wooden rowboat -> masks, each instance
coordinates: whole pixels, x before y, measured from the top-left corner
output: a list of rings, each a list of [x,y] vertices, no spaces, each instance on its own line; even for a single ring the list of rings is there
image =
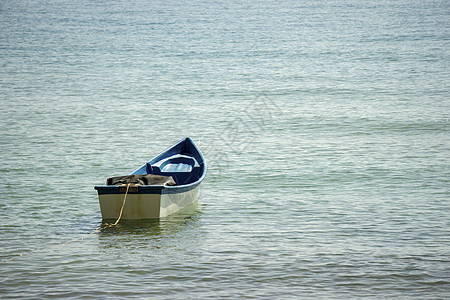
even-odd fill
[[[160,218],[174,213],[198,200],[200,185],[206,174],[206,163],[202,154],[191,138],[185,138],[138,168],[126,176],[108,178],[106,185],[94,186],[98,193],[101,211],[103,219],[126,219],[130,220]]]

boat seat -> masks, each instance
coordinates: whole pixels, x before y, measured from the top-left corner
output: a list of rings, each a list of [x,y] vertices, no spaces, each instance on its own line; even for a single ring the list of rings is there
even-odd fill
[[[200,166],[196,159],[193,157],[181,154],[177,154],[157,162],[153,164],[147,164],[147,173],[152,174],[166,176],[171,176],[175,181],[177,185],[181,185],[189,183],[194,181],[198,179],[200,172]]]

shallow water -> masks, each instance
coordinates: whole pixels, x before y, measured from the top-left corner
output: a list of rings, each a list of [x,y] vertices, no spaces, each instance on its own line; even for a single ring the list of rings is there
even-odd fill
[[[281,2],[153,1],[149,3],[140,0],[128,2],[116,1],[3,1],[0,5],[0,141],[2,158],[0,216],[0,295],[5,298],[82,298],[418,298],[437,299],[450,297],[449,172],[449,4],[444,1],[382,1],[368,5],[357,1]],[[207,158],[209,169],[198,204],[165,219],[140,222],[121,222],[118,226],[98,232],[102,222],[94,185],[103,184],[107,177],[125,175],[184,136],[193,137]]]

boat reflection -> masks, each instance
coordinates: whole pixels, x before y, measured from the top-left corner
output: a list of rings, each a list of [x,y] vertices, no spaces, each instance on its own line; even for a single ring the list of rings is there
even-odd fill
[[[121,220],[116,226],[108,227],[109,224],[114,223],[115,220],[102,220],[101,229],[98,234],[101,240],[108,241],[112,237],[124,236],[133,237],[139,236],[158,237],[160,238],[172,235],[187,228],[198,225],[202,212],[203,206],[198,201],[167,217],[157,219],[139,220]]]

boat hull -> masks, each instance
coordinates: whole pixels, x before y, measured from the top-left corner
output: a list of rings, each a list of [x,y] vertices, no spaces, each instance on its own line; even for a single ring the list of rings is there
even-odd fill
[[[181,209],[194,203],[198,200],[200,191],[200,186],[188,190],[176,192],[172,190],[166,191],[162,190],[162,193],[156,193],[152,194],[144,193],[130,193],[126,195],[126,200],[121,219],[126,220],[134,220],[145,219],[162,218],[176,212]],[[99,200],[102,218],[106,220],[114,220],[118,218],[122,207],[125,196],[125,193],[116,193],[112,194],[99,194]]]

